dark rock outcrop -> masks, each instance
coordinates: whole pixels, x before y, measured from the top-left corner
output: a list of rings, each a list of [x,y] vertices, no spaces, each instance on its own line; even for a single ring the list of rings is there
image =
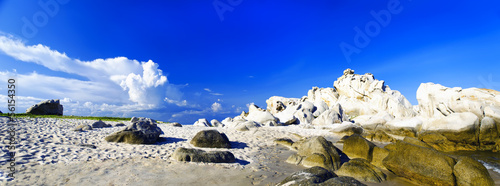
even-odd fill
[[[231,148],[231,145],[229,140],[225,134],[221,133],[216,130],[204,130],[206,131],[201,131],[196,134],[190,142],[192,144],[197,147],[214,148]]]
[[[63,105],[60,104],[60,100],[58,99],[54,99],[56,100],[49,100],[43,101],[39,103],[28,108],[26,111],[27,114],[40,115],[63,115]]]
[[[192,149],[180,147],[175,150],[172,156],[174,160],[181,161],[195,162],[216,163],[232,163],[236,161],[235,157],[234,156],[231,152],[227,151],[216,151],[208,152],[203,150],[197,149]]]
[[[109,142],[119,142],[133,144],[151,144],[156,143],[160,136],[163,132],[156,124],[155,120],[148,118],[139,118],[133,117],[131,120],[132,124],[128,126],[123,130],[112,134],[106,137],[105,140]]]

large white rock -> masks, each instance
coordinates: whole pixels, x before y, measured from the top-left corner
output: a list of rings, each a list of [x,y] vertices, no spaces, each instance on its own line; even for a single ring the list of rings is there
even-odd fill
[[[439,84],[429,83],[422,83],[417,91],[417,99],[419,103],[420,110],[420,114],[425,117],[432,118],[438,118],[443,116],[447,116],[453,113],[472,112],[481,119],[483,118],[487,108],[500,108],[500,92],[493,90],[473,88],[463,89],[459,87],[451,88],[446,87]]]
[[[373,115],[365,115],[359,116],[354,118],[355,123],[360,124],[363,128],[371,130],[377,129],[375,128],[380,125],[384,125],[388,122],[394,119],[394,117],[390,114],[387,112],[383,111]]]
[[[315,101],[313,105],[317,108],[316,109],[313,113],[313,116],[316,117],[317,117],[324,112],[329,109],[329,107],[325,102],[321,100],[316,100],[318,101]]]
[[[338,124],[343,122],[342,117],[339,113],[334,110],[328,110],[324,112],[318,117],[312,121],[312,124],[318,126],[325,126],[334,124]]]
[[[224,124],[223,124],[217,120],[216,119],[212,119],[210,122],[211,126],[216,127],[224,127]]]
[[[249,121],[254,121],[260,124],[262,124],[270,122],[278,123],[279,121],[278,119],[274,117],[271,113],[266,110],[262,109],[257,106],[253,104],[249,106],[249,112],[245,119]]]
[[[386,132],[388,132],[392,134],[404,136],[416,137],[418,132],[420,131],[423,124],[423,120],[418,117],[414,117],[412,118],[396,118],[392,120],[387,122],[384,126],[386,127],[384,128],[389,130]]]
[[[431,120],[428,122],[424,122],[421,129],[427,131],[456,132],[468,130],[475,130],[479,129],[479,119],[474,113],[468,112],[464,112],[462,113],[453,113],[445,117],[442,117],[438,119]]]
[[[195,126],[210,127],[212,126],[208,121],[207,119],[203,118],[202,118],[198,120],[192,125]]]
[[[344,71],[344,75],[340,77],[334,82],[334,86],[339,95],[337,102],[343,106],[347,114],[352,116],[367,115],[373,115],[380,112],[385,111],[396,117],[412,117],[416,115],[416,113],[408,100],[398,91],[392,90],[381,81],[375,79],[373,75],[369,73],[362,75],[354,74],[353,70],[348,69]]]
[[[339,96],[337,92],[336,92],[334,88],[323,88],[313,87],[310,91],[309,89],[307,96],[309,101],[316,103],[320,101],[322,101],[326,103],[328,107],[330,107],[337,103],[337,100]]]
[[[288,106],[285,110],[274,115],[274,116],[278,118],[281,123],[287,125],[294,124],[298,124],[297,119],[294,115],[297,110],[297,107],[299,106]]]
[[[285,110],[287,107],[292,106],[298,105],[300,103],[300,99],[298,98],[287,98],[279,96],[273,96],[266,100],[267,108],[267,109],[271,114],[275,114]]]
[[[304,101],[298,105],[297,110],[294,114],[294,115],[298,120],[300,124],[311,124],[314,118],[313,113],[316,109],[316,108],[313,103],[312,103],[308,101]]]

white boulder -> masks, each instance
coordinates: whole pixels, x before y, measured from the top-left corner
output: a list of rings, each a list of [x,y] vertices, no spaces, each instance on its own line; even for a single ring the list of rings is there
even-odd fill
[[[304,101],[298,105],[297,110],[294,114],[295,118],[296,117],[300,124],[311,124],[314,118],[313,113],[316,109],[316,108],[313,103],[312,103],[308,101]]]
[[[267,108],[267,109],[271,114],[275,114],[285,110],[287,107],[292,106],[298,105],[300,103],[300,99],[298,98],[287,98],[279,96],[273,96],[266,100]]]
[[[421,115],[428,118],[438,118],[443,116],[447,116],[453,113],[469,112],[473,113],[481,119],[485,116],[486,108],[490,108],[488,112],[500,107],[500,92],[492,90],[475,88],[463,89],[459,87],[451,88],[443,86],[439,84],[429,83],[422,83],[417,90],[417,99],[419,103],[420,111]]]
[[[192,125],[195,126],[210,127],[212,126],[208,121],[207,119],[203,118],[198,120]]]
[[[326,103],[328,107],[332,106],[336,103],[339,96],[339,95],[334,88],[323,88],[313,87],[310,91],[309,89],[307,96],[310,102],[316,103],[320,101],[322,101]]]
[[[341,114],[336,111],[332,109],[331,109],[324,112],[318,117],[312,121],[312,124],[316,126],[322,126],[342,123],[343,121]]]
[[[271,121],[275,123],[277,123],[280,121],[275,117],[272,114],[266,110],[262,109],[257,106],[253,104],[249,106],[249,112],[245,119],[249,121],[254,121],[260,124],[263,124],[268,122]]]
[[[211,126],[216,127],[224,127],[224,124],[223,124],[217,120],[216,119],[212,119],[210,122]]]
[[[373,75],[369,73],[362,75],[354,74],[354,70],[348,69],[344,71],[344,75],[340,77],[334,82],[334,86],[339,95],[337,102],[343,106],[347,114],[355,116],[364,115],[373,115],[379,112],[385,111],[396,117],[412,117],[416,115],[416,113],[413,109],[413,107],[407,99],[398,91],[392,90],[381,81],[375,79]]]

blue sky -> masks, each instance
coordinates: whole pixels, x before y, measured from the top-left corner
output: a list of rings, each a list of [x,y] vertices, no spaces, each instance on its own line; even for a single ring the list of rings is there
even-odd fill
[[[0,91],[0,110],[6,112],[6,80],[12,76],[18,80],[18,110],[22,112],[31,105],[41,100],[58,98],[62,100],[67,115],[146,116],[165,121],[192,123],[198,118],[219,119],[240,114],[250,102],[266,108],[265,100],[272,96],[303,97],[312,86],[330,87],[347,67],[361,74],[370,72],[393,89],[398,90],[416,106],[415,94],[420,83],[433,82],[452,87],[480,87],[500,90],[500,5],[497,1],[475,2],[460,0],[451,3],[414,0],[358,1],[338,1],[320,0],[312,2],[276,0],[157,1],[143,2],[137,1],[15,0],[2,0],[0,5],[0,78],[4,79]],[[356,48],[356,52],[346,53],[341,48],[346,44]]]

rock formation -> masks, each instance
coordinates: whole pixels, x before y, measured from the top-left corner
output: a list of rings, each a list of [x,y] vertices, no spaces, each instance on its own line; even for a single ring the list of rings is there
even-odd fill
[[[236,161],[235,157],[234,156],[231,152],[227,151],[215,151],[209,152],[199,149],[192,149],[180,147],[176,149],[172,155],[172,158],[178,161],[196,162],[215,163],[232,163]]]
[[[224,133],[221,133],[216,130],[204,130],[206,131],[201,131],[196,134],[190,142],[192,144],[196,147],[215,148],[231,148],[230,142],[229,141],[227,137]]]
[[[36,115],[63,115],[63,105],[61,105],[59,99],[54,99],[56,100],[49,100],[43,101],[37,104],[30,107],[26,110],[26,113]]]
[[[104,139],[109,142],[119,142],[133,144],[152,144],[156,143],[163,131],[156,125],[156,121],[149,118],[141,118],[133,117],[131,120],[131,124],[121,131],[111,134]]]

